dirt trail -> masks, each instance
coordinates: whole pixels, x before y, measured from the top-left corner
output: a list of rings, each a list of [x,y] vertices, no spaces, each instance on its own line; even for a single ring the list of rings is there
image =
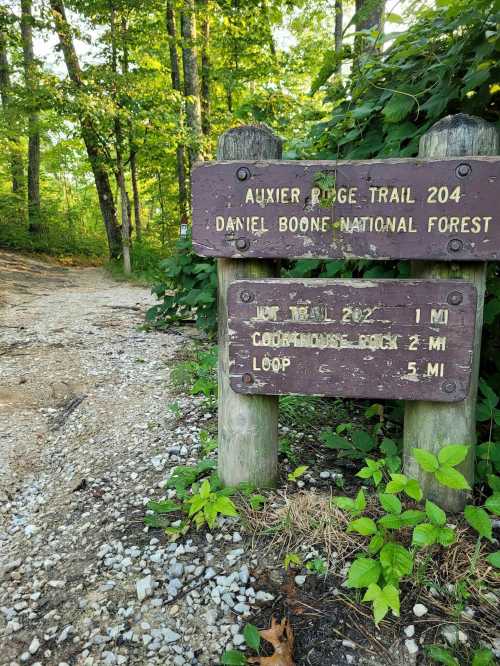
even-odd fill
[[[43,449],[47,438],[81,402],[93,403],[97,412],[106,413],[108,417],[98,427],[105,428],[127,420],[134,410],[135,395],[123,400],[121,378],[131,370],[124,361],[128,361],[124,347],[134,354],[137,345],[137,357],[157,351],[158,344],[146,345],[146,336],[135,329],[144,321],[144,311],[152,301],[149,290],[111,280],[101,268],[67,268],[55,266],[10,253],[0,252],[0,420],[2,424],[0,436],[0,489],[11,491],[29,475],[40,471],[44,468]]]

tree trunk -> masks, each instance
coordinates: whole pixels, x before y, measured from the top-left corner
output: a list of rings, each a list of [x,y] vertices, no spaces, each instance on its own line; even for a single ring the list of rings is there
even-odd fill
[[[80,121],[82,137],[86,147],[88,157],[93,173],[101,211],[107,235],[109,250],[111,258],[119,258],[121,251],[121,237],[120,230],[117,220],[116,209],[112,190],[110,185],[108,173],[105,166],[105,156],[100,146],[99,137],[90,116],[83,114]],[[81,70],[72,39],[70,27],[66,17],[63,0],[49,0],[61,49],[63,53],[69,77],[76,88],[81,88],[83,83]]]
[[[184,0],[181,16],[181,29],[183,41],[182,46],[184,85],[184,92],[186,99],[186,108],[187,122],[192,135],[189,148],[189,155],[191,164],[202,159],[201,145],[202,139],[201,109],[196,44],[196,22],[194,0]]]
[[[335,38],[334,46],[336,54],[338,57],[342,49],[343,43],[343,7],[342,0],[335,0],[335,34],[334,32]],[[337,71],[340,71],[341,63],[339,58],[337,66]]]
[[[356,32],[376,29],[380,35],[383,31],[385,4],[385,0],[355,0],[355,19]],[[374,52],[381,49],[382,44],[380,39],[377,44],[373,45],[369,41],[366,36],[356,34],[354,46],[354,63],[356,66],[360,55],[365,52]]]
[[[166,22],[169,45],[169,49],[171,72],[172,88],[181,93],[182,89],[176,40],[176,30],[175,15],[172,0],[167,0],[166,7]],[[180,142],[176,148],[176,153],[179,199],[179,210],[182,223],[187,223],[189,210],[188,205],[188,196],[186,175],[185,152],[185,146]],[[180,116],[180,123],[182,128],[182,113]]]
[[[29,232],[34,233],[40,232],[40,139],[37,94],[37,74],[33,48],[33,40],[32,29],[33,21],[31,0],[21,0],[21,29],[23,49],[25,84],[30,107],[28,117],[28,212]]]
[[[0,30],[0,95],[2,103],[2,107],[5,118],[5,123],[8,133],[7,137],[9,149],[9,157],[12,187],[13,194],[21,194],[24,186],[24,174],[23,163],[20,150],[20,144],[18,136],[15,131],[14,122],[14,109],[11,108],[10,91],[10,73],[7,50],[7,43],[6,34]]]
[[[134,138],[134,130],[131,118],[128,124],[129,154],[129,161],[132,185],[134,214],[135,230],[136,238],[139,242],[142,238],[142,227],[139,190],[137,172],[137,154],[138,150]],[[122,74],[126,76],[129,70],[127,32],[127,23],[125,17],[122,17],[121,24],[121,34],[123,47]],[[129,211],[129,222],[131,219],[131,215]]]
[[[210,88],[211,66],[209,52],[210,26],[209,19],[209,0],[199,0],[199,4],[201,17],[201,36],[202,40],[201,51],[201,113],[202,131],[205,136],[208,136],[210,132]]]
[[[123,150],[124,140],[122,124],[117,112],[114,119],[116,166],[116,179],[120,194],[121,225],[123,266],[124,272],[128,276],[131,272],[130,241],[130,223],[128,199],[128,194],[126,188],[125,172],[123,158]],[[111,44],[111,60],[112,70],[116,81],[118,76],[117,57],[116,28],[115,17],[115,9],[111,5],[110,18]],[[118,110],[121,101],[117,97],[115,86],[113,94],[115,104]]]

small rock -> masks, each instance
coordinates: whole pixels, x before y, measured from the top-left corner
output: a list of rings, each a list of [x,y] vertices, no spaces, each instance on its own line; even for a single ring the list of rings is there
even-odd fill
[[[274,600],[274,595],[264,591],[258,591],[255,597],[256,601],[267,602]]]
[[[421,617],[428,613],[428,608],[422,604],[415,604],[413,608],[413,612],[416,617]]]
[[[28,649],[31,655],[37,654],[36,653],[40,647],[40,642],[37,637],[34,637]]]
[[[294,580],[297,585],[300,586],[304,585],[304,584],[306,580],[306,576],[304,575],[297,575]]]
[[[418,653],[419,649],[418,645],[414,639],[409,639],[405,640],[405,646],[409,654],[413,655],[417,653]]]
[[[165,643],[172,643],[178,641],[181,637],[181,636],[167,627],[167,628],[163,629],[163,639]]]
[[[415,627],[412,623],[412,625],[408,625],[404,630],[405,635],[409,638],[411,638],[414,636],[415,632]]]
[[[150,575],[136,581],[136,589],[138,600],[142,601],[153,594],[153,581]]]

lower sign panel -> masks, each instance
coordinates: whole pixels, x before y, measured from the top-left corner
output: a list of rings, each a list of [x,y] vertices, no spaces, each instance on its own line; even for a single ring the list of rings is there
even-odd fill
[[[465,399],[469,391],[476,310],[476,289],[471,283],[454,280],[307,280],[263,279],[236,281],[228,290],[230,377],[233,391],[249,394],[307,394],[327,396],[455,402]]]

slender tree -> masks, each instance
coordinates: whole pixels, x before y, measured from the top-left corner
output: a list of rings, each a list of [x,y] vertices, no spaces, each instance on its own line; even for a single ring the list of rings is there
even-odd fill
[[[202,159],[202,130],[200,96],[196,42],[196,20],[194,0],[184,0],[181,15],[182,51],[184,82],[184,92],[186,99],[186,113],[188,126],[191,131],[191,139],[189,147],[189,155],[191,164],[198,160]]]
[[[341,51],[343,43],[343,4],[342,0],[335,0],[335,5],[334,9],[335,13],[334,44],[335,53],[338,55]],[[340,59],[338,62],[338,69],[340,69]]]
[[[33,25],[32,0],[21,0],[21,30],[23,49],[23,60],[26,91],[29,102],[28,121],[28,186],[27,190],[28,202],[28,213],[29,229],[31,233],[37,233],[40,229],[40,142],[39,119],[37,96],[37,68],[34,54],[32,29]]]
[[[383,32],[383,27],[385,7],[385,0],[355,0],[355,15],[354,19],[357,34],[362,31],[375,30],[379,33]],[[374,46],[365,36],[358,34],[355,38],[355,46],[354,44],[355,55],[354,64],[356,65],[358,57],[365,51],[373,51],[381,48],[381,40]]]
[[[101,211],[106,230],[110,255],[113,258],[118,258],[121,253],[121,237],[120,230],[117,220],[116,209],[112,190],[110,185],[108,172],[106,168],[106,156],[103,151],[98,133],[89,114],[83,111],[80,120],[82,138],[85,144],[88,157],[93,173]],[[82,73],[72,38],[70,26],[67,20],[63,0],[49,0],[61,49],[63,53],[69,77],[75,88],[79,89],[83,87]]]
[[[11,91],[10,70],[8,57],[6,33],[2,25],[0,28],[0,94],[7,133],[7,139],[9,150],[9,159],[10,167],[12,192],[15,194],[21,194],[24,187],[24,171],[21,153],[19,138],[15,130],[14,117],[15,112],[12,106],[11,99]],[[2,10],[0,17],[3,22],[7,19]]]
[[[134,222],[136,239],[140,241],[142,237],[142,231],[141,210],[137,170],[137,158],[138,148],[135,139],[134,127],[131,118],[128,123],[129,162],[131,176],[134,214]],[[122,63],[122,74],[127,77],[129,70],[128,45],[128,28],[126,19],[123,15],[121,22],[122,54],[123,52]]]
[[[111,55],[112,64],[111,62],[115,82],[113,95],[117,109],[114,118],[116,169],[115,173],[120,195],[121,227],[123,266],[125,274],[131,274],[130,231],[129,202],[126,186],[124,159],[124,134],[120,114],[120,108],[121,102],[117,94],[116,87],[116,83],[118,76],[117,40],[116,29],[116,11],[112,4],[110,10]]]
[[[205,136],[208,136],[210,132],[210,93],[211,65],[209,51],[210,32],[209,11],[209,0],[199,0],[200,15],[201,49],[201,113],[202,131]]]
[[[177,47],[177,35],[175,15],[173,0],[167,0],[166,5],[166,23],[169,47],[169,51],[172,88],[182,94],[182,88]],[[188,218],[188,196],[186,174],[186,153],[184,144],[179,142],[176,147],[176,153],[177,175],[179,195],[179,209],[182,222],[187,222]],[[182,130],[182,113],[180,119]]]

